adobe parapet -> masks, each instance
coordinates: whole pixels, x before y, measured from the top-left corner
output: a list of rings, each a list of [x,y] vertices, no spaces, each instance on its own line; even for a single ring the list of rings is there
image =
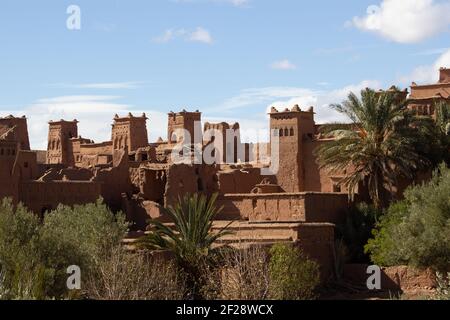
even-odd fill
[[[122,121],[139,120],[148,120],[148,118],[146,115],[146,113],[144,113],[140,116],[134,116],[130,111],[127,116],[123,117],[120,117],[117,113],[114,117],[114,121],[118,122]]]
[[[198,110],[192,112],[188,111],[185,109],[181,110],[183,111],[177,112],[170,111],[168,114],[172,116],[179,115],[201,115],[202,113]]]
[[[16,117],[12,115],[9,115],[5,117],[0,117],[0,120],[25,120],[27,119],[25,115],[24,115],[21,117]]]
[[[294,105],[294,107],[292,109],[286,108],[282,111],[279,111],[277,108],[273,107],[272,106],[270,113],[268,114],[286,114],[305,113],[310,113],[315,114],[314,111],[314,107],[309,107],[306,111],[302,111],[299,105]]]
[[[47,123],[50,125],[62,125],[69,124],[71,125],[80,123],[79,122],[79,121],[75,119],[71,121],[67,121],[62,119],[58,121],[55,121],[51,120]]]

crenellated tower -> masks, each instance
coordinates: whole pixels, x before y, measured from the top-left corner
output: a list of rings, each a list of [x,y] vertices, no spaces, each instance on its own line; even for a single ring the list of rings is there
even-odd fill
[[[185,141],[184,132],[188,132],[190,136],[191,144],[195,143],[194,138],[199,139],[200,144],[202,140],[201,114],[198,110],[194,112],[189,112],[185,110],[178,113],[170,112],[168,115],[168,138],[169,144],[175,144],[181,141]]]
[[[52,121],[49,122],[48,147],[47,150],[47,164],[62,164],[66,166],[75,166],[75,160],[73,154],[71,139],[78,137],[78,120],[69,121],[61,120],[56,122]]]
[[[120,150],[126,148],[129,153],[134,152],[140,148],[147,147],[149,143],[148,142],[148,134],[147,130],[146,123],[148,119],[145,113],[137,117],[130,113],[129,113],[127,117],[120,117],[116,114],[112,128],[112,134],[113,150]]]
[[[274,130],[276,138],[279,138],[279,169],[276,174],[277,182],[285,192],[301,192],[305,191],[305,169],[303,159],[303,140],[314,135],[315,131],[314,112],[312,107],[307,111],[302,111],[297,104],[291,110],[287,109],[279,112],[276,108],[272,108],[270,114],[270,130]]]

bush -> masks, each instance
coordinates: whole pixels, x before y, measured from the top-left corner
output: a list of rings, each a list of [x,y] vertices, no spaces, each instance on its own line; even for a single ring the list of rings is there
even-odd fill
[[[88,275],[110,249],[112,247],[119,245],[121,240],[126,235],[127,229],[127,224],[123,215],[121,214],[114,216],[108,208],[99,201],[98,203],[72,207],[64,206],[60,206],[45,217],[43,226],[40,231],[39,244],[39,248],[42,262],[52,270],[52,285],[48,295],[57,297],[64,295],[66,291],[66,285],[67,275],[66,270],[68,266],[75,265],[81,267],[82,275]]]
[[[450,263],[450,169],[442,165],[434,174],[432,179],[429,183],[408,189],[405,193],[405,200],[391,206],[374,231],[374,239],[370,240],[365,249],[371,256],[372,261],[377,264],[386,266],[406,263],[416,267],[423,268],[431,267],[437,270],[447,271]]]
[[[38,251],[38,245],[40,225],[38,218],[29,212],[23,206],[19,205],[15,210],[11,200],[5,198],[0,204],[0,299],[40,299],[45,297],[44,288],[44,280],[45,276],[48,272],[41,263]]]
[[[175,264],[171,261],[150,257],[141,253],[132,253],[128,252],[122,247],[114,247],[101,259],[93,272],[91,272],[85,284],[84,294],[90,299],[103,300],[178,300],[183,298],[185,293],[184,283],[184,279],[179,276]]]
[[[306,258],[302,251],[294,246],[283,244],[276,244],[271,248],[270,253],[269,273],[270,277],[270,298],[277,300],[306,300],[315,298],[315,290],[320,281],[320,276],[318,264]]]
[[[37,217],[20,205],[15,210],[10,200],[4,200],[0,206],[0,264],[1,282],[0,294],[2,299],[30,299],[67,298],[72,297],[66,288],[67,268],[72,265],[78,265],[82,271],[82,277],[87,276],[106,252],[109,247],[117,245],[126,233],[127,226],[122,215],[115,216],[100,202],[83,206],[67,207],[62,205],[45,217],[44,222],[40,223]]]

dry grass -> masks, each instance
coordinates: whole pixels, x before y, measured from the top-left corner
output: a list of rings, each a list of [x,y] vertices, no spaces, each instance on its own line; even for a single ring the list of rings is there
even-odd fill
[[[173,262],[159,258],[150,257],[142,253],[133,253],[127,252],[122,246],[111,250],[110,254],[105,256],[104,260],[100,262],[96,272],[89,276],[86,282],[83,283],[85,295],[90,299],[99,300],[178,300],[183,298],[185,294],[184,280],[178,274],[177,269]]]
[[[224,260],[225,264],[221,271],[221,283],[220,298],[227,300],[263,300],[268,299],[269,289],[269,284],[268,255],[266,249],[262,246],[254,245],[247,248],[232,251],[226,254]]]

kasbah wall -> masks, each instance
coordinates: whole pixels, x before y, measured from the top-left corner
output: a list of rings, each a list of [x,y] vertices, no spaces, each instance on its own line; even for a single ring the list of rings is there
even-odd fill
[[[270,112],[270,127],[279,139],[279,171],[269,176],[261,174],[261,169],[269,164],[261,155],[263,149],[270,149],[270,144],[249,144],[241,142],[238,123],[205,123],[203,131],[211,129],[222,133],[231,129],[233,133],[231,143],[210,135],[204,135],[200,147],[213,149],[218,163],[210,165],[203,162],[194,164],[173,162],[170,156],[173,149],[186,138],[180,135],[180,128],[185,130],[193,137],[200,130],[201,113],[185,111],[168,114],[167,140],[160,139],[155,143],[148,143],[147,120],[146,114],[134,117],[131,113],[124,117],[114,116],[110,141],[97,143],[78,134],[78,120],[66,121],[49,121],[48,147],[46,151],[31,151],[26,118],[9,116],[0,119],[0,199],[8,197],[16,204],[21,202],[36,214],[41,216],[54,209],[60,204],[71,205],[94,202],[101,197],[114,212],[123,211],[134,225],[134,229],[143,231],[149,218],[167,220],[162,209],[187,193],[219,194],[219,205],[225,207],[218,220],[235,220],[249,228],[259,236],[268,235],[268,239],[277,240],[276,232],[287,227],[294,236],[287,237],[292,241],[303,239],[301,244],[311,255],[326,264],[332,254],[334,224],[340,221],[349,205],[346,189],[338,184],[347,172],[331,174],[318,167],[314,150],[321,144],[329,142],[319,134],[320,125],[315,124],[313,107],[303,110],[297,105],[281,111],[273,107]],[[422,115],[435,116],[434,101],[450,101],[450,69],[441,69],[439,83],[421,86],[412,83],[409,99],[409,108]],[[406,99],[408,93],[406,89],[397,93]],[[199,146],[188,145],[184,148],[194,149]]]

